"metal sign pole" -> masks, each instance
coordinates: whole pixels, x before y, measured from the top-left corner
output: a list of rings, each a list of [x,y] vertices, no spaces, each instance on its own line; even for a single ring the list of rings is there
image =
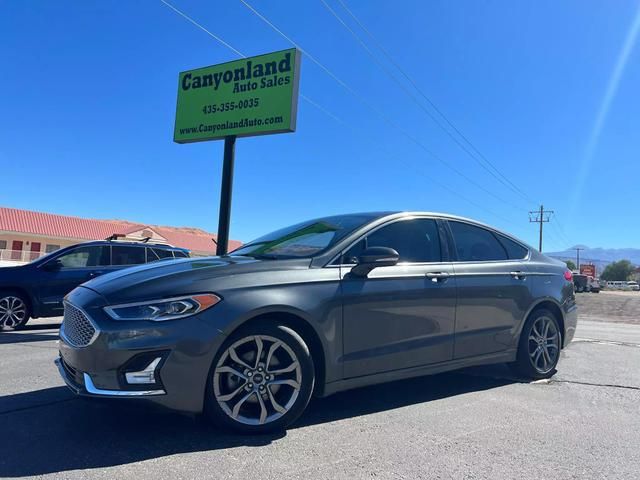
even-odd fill
[[[219,216],[217,244],[216,254],[220,256],[228,253],[228,248],[230,221],[232,193],[234,164],[236,135],[225,137],[222,179]]]

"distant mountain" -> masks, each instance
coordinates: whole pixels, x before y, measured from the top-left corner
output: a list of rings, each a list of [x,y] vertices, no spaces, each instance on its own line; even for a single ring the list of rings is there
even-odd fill
[[[599,273],[609,264],[615,261],[624,260],[628,260],[635,265],[640,265],[640,249],[636,248],[611,249],[599,248],[591,248],[579,245],[585,249],[580,251],[580,263],[593,263],[597,268]],[[575,264],[576,258],[576,251],[571,249],[559,252],[543,252],[548,256],[562,260],[572,260]]]

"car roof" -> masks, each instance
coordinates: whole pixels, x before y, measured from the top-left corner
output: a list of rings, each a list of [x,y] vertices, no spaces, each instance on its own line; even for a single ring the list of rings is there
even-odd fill
[[[423,211],[397,211],[395,212],[380,212],[380,218],[386,217],[393,218],[405,216],[427,216],[449,220],[457,220],[473,224],[490,229],[531,248],[534,248],[516,237],[512,234],[504,231],[496,227],[474,219],[457,215],[439,212]]]

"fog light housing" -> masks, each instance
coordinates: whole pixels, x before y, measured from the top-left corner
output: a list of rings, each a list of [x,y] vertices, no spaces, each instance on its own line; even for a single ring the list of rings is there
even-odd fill
[[[128,384],[132,385],[136,385],[145,384],[145,385],[158,383],[156,381],[156,370],[162,359],[162,357],[155,357],[143,370],[135,371],[125,372],[125,379]]]
[[[166,360],[170,353],[170,350],[155,350],[141,353],[130,359],[118,369],[118,382],[122,390],[145,390],[151,388],[164,388],[162,380],[162,370]]]

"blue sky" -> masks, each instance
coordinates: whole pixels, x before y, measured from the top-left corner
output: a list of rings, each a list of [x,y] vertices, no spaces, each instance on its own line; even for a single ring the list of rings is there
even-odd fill
[[[640,46],[640,7],[638,1],[407,1],[343,0],[454,125],[533,203],[501,184],[453,142],[375,63],[319,0],[247,1],[400,128],[392,127],[305,56],[302,60],[300,91],[342,120],[342,124],[301,99],[296,133],[239,139],[237,143],[231,237],[245,241],[287,224],[322,215],[369,210],[424,210],[449,212],[483,220],[537,245],[537,224],[529,224],[527,212],[541,202],[557,214],[546,227],[545,250],[559,250],[575,244],[606,247],[640,247],[638,214],[640,134]],[[0,117],[0,205],[93,218],[117,218],[146,223],[199,227],[215,232],[217,225],[222,153],[222,142],[179,145],[172,142],[178,71],[234,60],[237,56],[159,1],[9,1],[3,1],[0,22],[0,86],[3,113]],[[167,0],[247,56],[292,46],[238,1]],[[473,181],[469,182],[407,138],[407,134]],[[325,0],[366,40],[337,0]]]

